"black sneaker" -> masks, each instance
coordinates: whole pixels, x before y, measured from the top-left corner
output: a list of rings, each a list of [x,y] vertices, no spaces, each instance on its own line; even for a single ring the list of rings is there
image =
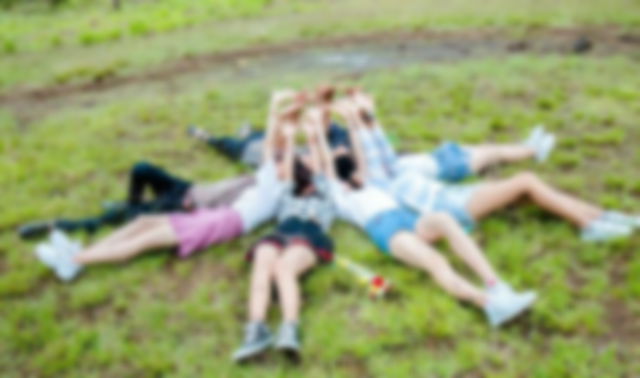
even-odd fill
[[[22,226],[18,229],[18,233],[22,239],[28,239],[43,236],[53,229],[54,225],[52,221],[37,221],[26,224]]]

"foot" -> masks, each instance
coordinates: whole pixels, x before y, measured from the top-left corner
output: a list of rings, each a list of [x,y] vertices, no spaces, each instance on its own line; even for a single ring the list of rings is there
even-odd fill
[[[50,240],[46,243],[39,244],[36,248],[36,254],[41,262],[51,268],[60,279],[66,282],[73,280],[78,274],[82,270],[82,266],[74,261],[74,257],[82,248],[81,243],[70,240],[62,231],[56,230],[51,235]]]
[[[608,220],[606,216],[604,216],[597,219],[587,226],[582,229],[581,234],[582,240],[588,242],[601,242],[619,239],[629,237],[632,233],[633,229],[632,226],[614,222]]]
[[[522,293],[517,293],[507,286],[500,289],[488,291],[488,301],[485,307],[485,312],[492,327],[498,327],[517,317],[530,307],[534,303],[537,298],[537,293],[530,291]]]
[[[44,236],[45,234],[49,232],[53,229],[54,225],[53,221],[36,221],[38,222],[33,222],[26,224],[22,226],[18,229],[18,233],[22,239],[26,239],[33,238],[40,236]]]
[[[41,243],[36,246],[35,251],[36,255],[41,262],[48,267],[53,269],[57,258],[57,250],[52,246],[47,243]]]
[[[81,265],[75,262],[74,258],[82,249],[80,242],[71,240],[65,233],[59,230],[54,230],[50,236],[51,244],[58,252],[58,258],[55,267],[55,272],[60,279],[66,282],[73,280],[82,269]]]
[[[194,125],[190,125],[187,129],[187,134],[197,139],[205,141],[210,137],[209,133],[205,131],[205,130]]]
[[[246,325],[245,332],[245,339],[243,345],[235,351],[232,358],[235,362],[239,363],[244,362],[261,354],[267,350],[273,344],[273,338],[267,326],[263,323],[254,322]]]
[[[629,215],[620,212],[612,211],[608,211],[603,214],[602,218],[603,220],[614,224],[618,224],[628,226],[636,229],[640,229],[640,216]]]
[[[537,125],[530,133],[528,137],[523,143],[525,145],[535,150],[538,144],[542,138],[546,133],[545,129],[543,125]]]
[[[542,163],[546,162],[551,153],[555,147],[556,139],[555,135],[551,134],[545,134],[541,140],[536,151],[536,158],[537,162]]]
[[[553,150],[556,143],[556,139],[555,135],[548,133],[545,129],[543,125],[537,125],[531,132],[528,138],[524,141],[524,145],[528,146],[535,151],[535,157],[538,162],[542,163],[546,161]]]
[[[301,348],[298,325],[294,323],[283,323],[279,329],[275,346],[277,350],[282,351],[291,361],[298,362],[300,359],[300,350]]]

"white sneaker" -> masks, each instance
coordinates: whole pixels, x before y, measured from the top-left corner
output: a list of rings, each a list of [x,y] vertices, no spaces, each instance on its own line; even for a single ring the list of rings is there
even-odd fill
[[[70,281],[76,277],[78,273],[82,270],[82,266],[74,261],[74,256],[81,251],[82,246],[79,242],[71,240],[65,233],[59,230],[55,230],[50,236],[51,243],[49,246],[55,250],[55,259],[52,267],[60,279],[66,282]]]
[[[592,222],[586,227],[581,230],[581,240],[588,242],[600,242],[614,240],[629,237],[632,233],[633,230],[631,226],[619,223],[609,222],[604,216]]]
[[[536,148],[536,159],[538,163],[542,163],[546,161],[555,147],[556,139],[555,135],[547,133],[541,139],[538,144]]]
[[[56,249],[47,243],[41,243],[36,246],[35,253],[39,260],[45,265],[50,268],[53,268],[57,259],[57,253]]]
[[[56,229],[51,232],[50,237],[50,244],[58,250],[65,250],[70,249],[76,244],[67,236],[69,235],[58,229]]]
[[[629,215],[620,212],[612,211],[608,211],[603,214],[602,219],[609,222],[623,225],[628,226],[634,228],[640,228],[640,216]]]
[[[537,294],[532,291],[521,293],[517,293],[507,290],[500,290],[496,292],[488,292],[488,301],[485,309],[485,313],[492,327],[498,327],[513,319],[521,314],[533,304],[537,298]]]
[[[544,126],[545,125],[537,125],[530,133],[528,137],[523,143],[525,145],[532,148],[533,149],[537,149],[537,146],[542,138],[546,133]]]
[[[486,289],[488,294],[491,295],[499,295],[503,293],[516,293],[510,285],[503,281],[498,281],[493,285],[491,286]]]

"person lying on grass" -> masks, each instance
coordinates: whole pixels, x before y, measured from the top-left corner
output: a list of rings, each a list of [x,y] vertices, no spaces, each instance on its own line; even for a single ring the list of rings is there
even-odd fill
[[[275,232],[264,237],[254,245],[247,256],[253,264],[249,297],[249,320],[245,328],[245,337],[242,346],[233,353],[233,361],[244,362],[265,352],[274,342],[270,331],[265,322],[270,302],[272,284],[276,287],[282,311],[283,320],[275,340],[275,348],[281,351],[295,362],[300,359],[299,315],[301,298],[298,279],[305,273],[320,263],[326,263],[333,260],[333,242],[327,233],[334,218],[334,209],[326,178],[335,178],[331,159],[321,159],[316,143],[311,142],[315,134],[309,127],[305,127],[309,148],[311,170],[300,164],[293,164],[291,159],[283,160],[284,178],[287,188],[277,214],[278,224]],[[288,124],[284,130],[287,140],[291,140],[302,122]],[[294,173],[307,179],[299,181],[306,183],[293,186],[290,180]]]
[[[197,251],[212,245],[228,241],[251,231],[275,216],[281,198],[287,186],[281,178],[282,168],[290,165],[294,151],[290,140],[284,140],[284,144],[277,142],[281,135],[281,127],[291,117],[292,109],[288,108],[283,111],[271,112],[269,116],[263,163],[256,175],[256,183],[247,189],[229,206],[200,209],[190,212],[179,212],[162,215],[146,215],[138,218],[92,246],[83,248],[76,242],[71,241],[64,233],[58,230],[53,233],[50,242],[40,244],[35,251],[42,262],[53,269],[60,279],[72,280],[84,266],[96,264],[126,261],[142,253],[168,247],[178,247],[179,256],[186,257]],[[295,176],[295,185],[301,185],[305,182],[303,177]],[[282,147],[281,151],[277,151],[278,144]]]
[[[123,202],[116,202],[107,204],[106,209],[100,214],[96,216],[74,219],[62,218],[27,223],[18,229],[19,235],[24,239],[32,238],[44,235],[53,230],[57,229],[68,232],[84,231],[92,234],[107,225],[119,225],[144,214],[164,213],[176,211],[188,211],[201,208],[211,208],[227,206],[234,202],[243,191],[255,183],[255,178],[253,174],[248,174],[211,183],[190,182],[171,174],[159,166],[146,162],[137,162],[130,171],[128,186],[128,198]],[[145,200],[144,195],[148,188],[152,189],[153,199]]]
[[[392,169],[396,172],[411,171],[444,181],[455,182],[477,175],[496,165],[534,158],[541,163],[547,160],[556,143],[556,136],[547,132],[543,126],[536,126],[527,139],[520,143],[500,144],[462,145],[454,142],[444,142],[431,153],[408,153],[400,155],[394,160]],[[239,137],[215,137],[208,134],[205,130],[191,126],[188,133],[198,139],[206,142],[234,161],[239,161],[250,166],[255,166],[259,161],[254,157],[259,157],[264,137],[264,132],[244,127]],[[321,86],[308,96],[301,92],[290,91],[290,96],[306,99],[307,103],[314,103],[322,108],[324,125],[327,129],[327,136],[330,146],[334,149],[351,149],[347,130],[331,119],[331,107],[335,101],[337,90],[331,86]],[[345,91],[349,94],[361,93],[360,88],[351,88]],[[362,117],[368,119],[374,115],[363,111]]]
[[[130,172],[127,200],[121,203],[109,204],[103,213],[95,216],[76,219],[62,218],[57,219],[31,222],[21,226],[18,230],[19,235],[24,239],[42,236],[55,229],[67,232],[83,231],[93,233],[107,225],[119,225],[144,214],[166,213],[176,211],[190,211],[195,209],[228,206],[236,200],[243,191],[255,183],[255,178],[253,174],[248,174],[211,183],[193,183],[169,173],[160,167],[146,162],[139,162],[133,166]],[[289,90],[275,92],[271,98],[270,112],[274,112],[294,99]],[[144,200],[146,188],[150,188],[154,196],[152,200]]]
[[[233,161],[238,161],[250,167],[259,166],[262,155],[261,151],[264,141],[264,132],[259,130],[253,130],[250,125],[244,125],[240,131],[238,137],[226,136],[219,137],[211,135],[203,129],[193,126],[188,127],[188,134],[197,139],[203,141]],[[289,99],[308,104],[315,104],[323,110],[323,120],[330,145],[334,148],[343,147],[349,149],[350,144],[347,130],[331,120],[331,106],[335,93],[335,88],[327,85],[321,85],[311,92],[290,90],[282,91],[283,96]]]
[[[640,227],[640,217],[626,215],[619,212],[608,211],[553,188],[533,173],[527,172],[520,173],[508,179],[462,185],[447,185],[423,175],[420,171],[405,170],[394,174],[392,167],[398,159],[392,146],[375,116],[372,97],[362,92],[357,91],[352,94],[351,99],[341,102],[342,111],[349,119],[363,143],[370,179],[377,185],[389,191],[404,205],[421,214],[429,214],[435,212],[444,212],[453,217],[468,230],[473,230],[476,221],[519,201],[523,198],[528,198],[541,208],[569,221],[580,229],[582,239],[586,241],[604,241],[629,236],[635,227]],[[426,233],[424,237],[428,240],[436,239],[436,235]]]
[[[440,287],[456,298],[469,302],[483,310],[492,326],[499,326],[520,314],[533,304],[536,298],[535,292],[517,293],[499,276],[476,244],[449,214],[436,212],[421,216],[403,207],[388,193],[370,182],[367,173],[367,168],[360,142],[358,129],[353,126],[350,130],[354,153],[336,152],[332,154],[324,138],[318,136],[312,140],[317,141],[324,160],[334,159],[336,177],[329,176],[329,186],[339,217],[365,231],[377,247],[385,254],[407,265],[428,272]],[[437,249],[429,244],[433,239],[426,239],[425,236],[434,234],[447,240],[454,251],[484,282],[486,288],[480,288],[459,275]],[[320,116],[316,115],[316,119],[319,123]]]

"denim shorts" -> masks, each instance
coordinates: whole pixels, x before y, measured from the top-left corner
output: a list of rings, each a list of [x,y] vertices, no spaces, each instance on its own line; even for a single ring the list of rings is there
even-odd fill
[[[466,231],[471,232],[475,227],[476,222],[467,209],[469,201],[479,188],[481,185],[475,184],[473,185],[454,185],[444,187],[438,194],[434,202],[433,210],[439,212],[444,212],[449,214],[457,220],[463,227]]]
[[[385,254],[391,255],[390,243],[393,237],[398,233],[404,231],[415,233],[416,224],[419,218],[417,214],[407,209],[401,208],[390,210],[379,214],[367,223],[365,229],[367,233],[376,246]]]
[[[469,152],[458,144],[451,142],[445,142],[438,147],[433,153],[433,156],[437,162],[438,166],[438,178],[445,181],[451,181],[453,182],[462,180],[468,177],[472,174]]]

